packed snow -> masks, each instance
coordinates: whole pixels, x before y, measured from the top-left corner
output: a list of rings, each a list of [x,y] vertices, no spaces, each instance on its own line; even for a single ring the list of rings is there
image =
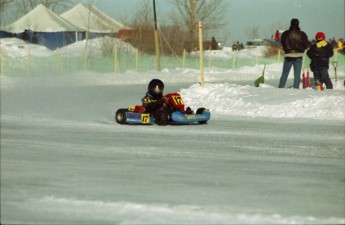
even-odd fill
[[[161,73],[156,71],[138,72],[131,70],[120,73],[101,73],[82,71],[62,75],[38,74],[27,76],[1,76],[1,222],[8,224],[168,224],[345,224],[344,182],[345,134],[345,90],[344,86],[345,70],[344,55],[338,55],[339,64],[336,82],[332,65],[329,70],[334,86],[334,90],[292,89],[293,75],[291,70],[286,88],[277,89],[283,63],[274,61],[266,65],[264,84],[254,88],[254,81],[262,74],[263,64],[230,69],[206,67],[204,72],[205,86],[200,85],[200,70],[186,68],[162,69]],[[145,94],[148,82],[154,78],[159,78],[166,84],[165,93],[179,91],[186,105],[194,109],[205,107],[210,109],[211,118],[207,125],[183,126],[130,126],[115,124],[113,114],[116,109],[140,103],[141,97]],[[38,57],[52,56],[56,53],[44,47],[24,43],[20,39],[0,39],[1,53],[6,57],[26,57],[29,48],[32,55]],[[60,49],[60,53],[72,56],[83,55],[85,40]],[[214,59],[235,57],[232,49],[226,47],[221,51],[206,51],[205,56]],[[265,47],[241,50],[236,57],[251,58],[262,57]],[[91,52],[99,56],[100,40],[95,38],[88,43]],[[124,49],[134,53],[136,49],[118,42]]]
[[[258,65],[254,67],[243,67],[236,69],[228,69],[206,68],[205,75],[206,86],[202,87],[198,84],[200,74],[198,70],[176,68],[175,70],[165,69],[160,73],[152,71],[145,73],[138,74],[129,72],[122,74],[103,74],[95,76],[95,74],[88,75],[83,72],[83,75],[74,74],[70,75],[71,79],[84,79],[88,77],[90,83],[102,85],[147,84],[151,78],[158,77],[164,81],[167,86],[171,83],[197,83],[187,88],[180,91],[187,104],[196,107],[199,105],[207,105],[214,114],[259,117],[288,118],[311,118],[325,120],[345,120],[345,114],[344,75],[344,64],[337,70],[338,80],[334,81],[334,72],[331,65],[329,71],[334,83],[334,90],[328,90],[321,92],[317,92],[312,88],[296,90],[292,89],[276,89],[275,83],[281,75],[282,63],[274,63],[267,66],[265,73],[266,84],[261,84],[260,88],[254,88],[253,83],[261,74],[263,69],[263,65]],[[1,46],[4,55],[12,57],[22,57],[29,52],[25,49],[30,47],[32,55],[42,57],[56,54],[43,46],[27,44],[21,40],[13,38],[1,39]],[[84,54],[86,40],[65,47],[59,50],[61,54],[65,54],[75,56]],[[237,57],[255,57],[259,55],[263,57],[265,48],[263,45],[256,48],[239,51]],[[231,50],[231,48],[225,47],[223,51],[206,51],[205,56],[211,55],[216,58],[233,57],[234,53]],[[88,44],[88,48],[97,55],[102,55],[99,51],[101,47],[102,39],[91,39]],[[13,79],[2,76],[2,88],[9,84],[6,82],[12,82]],[[123,44],[115,39],[123,49],[131,49],[131,52],[135,52],[134,48],[127,44]],[[287,86],[292,84],[293,75],[291,69]],[[246,81],[246,83],[239,85],[239,81]],[[20,48],[17,46],[25,46]]]

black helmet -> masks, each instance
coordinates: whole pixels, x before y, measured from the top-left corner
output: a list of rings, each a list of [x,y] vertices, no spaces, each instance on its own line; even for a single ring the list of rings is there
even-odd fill
[[[154,80],[151,80],[148,86],[148,92],[153,98],[158,99],[162,97],[163,96],[164,84],[161,80],[157,79],[152,79]]]

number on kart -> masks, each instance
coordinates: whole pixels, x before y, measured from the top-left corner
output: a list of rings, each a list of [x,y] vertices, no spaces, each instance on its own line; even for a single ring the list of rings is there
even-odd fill
[[[184,105],[184,103],[181,97],[182,96],[175,95],[177,96],[172,96],[174,101],[176,105]]]
[[[141,121],[144,125],[145,124],[149,123],[149,114],[141,114]]]

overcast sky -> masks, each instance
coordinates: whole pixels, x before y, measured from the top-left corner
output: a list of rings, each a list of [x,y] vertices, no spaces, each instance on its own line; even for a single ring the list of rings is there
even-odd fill
[[[223,0],[227,12],[225,21],[224,31],[213,35],[219,40],[227,39],[227,43],[231,43],[234,41],[246,42],[248,39],[247,31],[255,27],[259,27],[259,33],[261,38],[269,38],[276,29],[288,29],[291,18],[299,18],[301,29],[307,33],[309,39],[313,39],[316,32],[322,31],[326,34],[326,38],[344,38],[345,34],[345,20],[344,16],[345,12],[345,0],[252,0]],[[129,19],[131,14],[137,10],[147,0],[72,0],[77,3],[81,2],[87,4],[91,2],[98,8],[119,21],[124,23],[126,19]],[[175,9],[172,4],[172,0],[156,0],[158,18],[158,22],[162,24],[168,22],[167,15]],[[147,1],[152,7],[152,0]]]
[[[345,20],[344,16],[345,12],[345,0],[251,0],[223,0],[227,10],[227,14],[225,20],[225,31],[218,34],[220,40],[226,35],[228,39],[228,43],[235,41],[245,42],[248,38],[246,32],[254,27],[259,27],[259,33],[262,38],[269,38],[276,29],[288,29],[291,18],[299,18],[301,29],[305,31],[310,39],[314,38],[315,33],[319,31],[325,32],[326,38],[330,38],[334,37],[338,39],[345,36]],[[118,20],[126,18],[142,5],[143,0],[93,0],[96,6]],[[158,17],[158,21],[166,22],[168,13],[173,10],[171,0],[156,0],[157,11]],[[91,2],[87,0],[83,2]],[[151,0],[148,4],[152,4]]]

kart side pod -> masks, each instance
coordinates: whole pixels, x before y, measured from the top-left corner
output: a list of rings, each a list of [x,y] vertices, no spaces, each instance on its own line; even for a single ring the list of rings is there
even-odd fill
[[[146,113],[142,113],[131,111],[129,109],[121,108],[123,109],[119,109],[116,111],[115,118],[116,122],[120,124],[131,124],[135,125],[144,124],[150,125],[154,123],[154,120],[153,115],[148,114]]]

